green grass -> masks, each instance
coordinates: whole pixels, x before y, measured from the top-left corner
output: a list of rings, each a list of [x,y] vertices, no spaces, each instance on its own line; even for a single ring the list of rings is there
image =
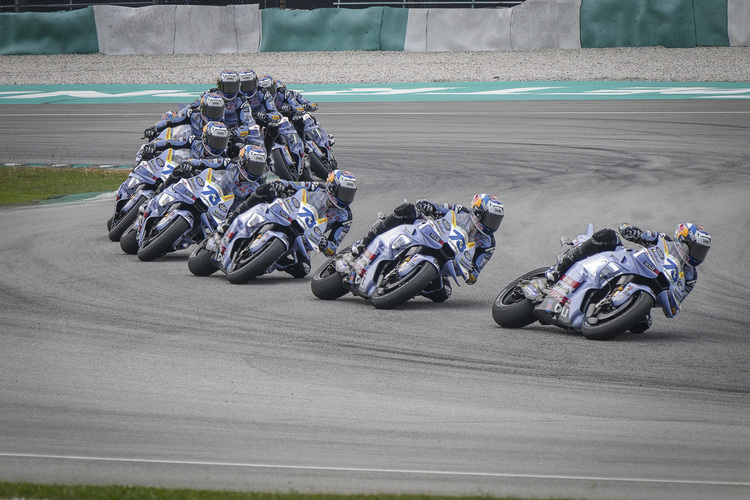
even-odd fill
[[[0,482],[0,498],[5,499],[89,500],[263,500],[459,500],[487,500],[491,499],[520,500],[516,497],[471,496],[459,497],[403,494],[365,494],[343,495],[318,493],[314,494],[290,493],[269,493],[153,488],[148,487],[108,486],[58,485],[5,482]]]
[[[46,167],[9,167],[1,166],[0,171],[0,206],[4,205],[28,203],[50,199],[66,195],[82,193],[115,191],[128,175],[131,170],[126,168],[117,169]]]

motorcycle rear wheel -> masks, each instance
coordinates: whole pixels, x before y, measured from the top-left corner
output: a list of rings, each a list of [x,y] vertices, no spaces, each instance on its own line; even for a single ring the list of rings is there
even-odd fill
[[[335,270],[335,257],[327,260],[315,273],[312,278],[311,287],[312,293],[318,298],[322,300],[334,300],[345,295],[348,291],[343,284],[344,276]]]
[[[234,284],[244,284],[261,275],[285,253],[287,249],[283,241],[275,237],[269,241],[260,249],[249,256],[239,266],[227,272],[227,277],[230,282]],[[242,248],[234,258],[236,260],[238,254],[242,254]]]
[[[140,200],[127,212],[121,215],[120,219],[111,219],[111,223],[108,223],[109,229],[108,236],[111,241],[119,241],[121,237],[130,226],[131,226],[138,216],[139,212],[139,207],[144,204],[147,198],[143,195]]]
[[[544,277],[547,268],[539,268],[523,275],[512,282],[501,291],[495,300],[492,307],[492,315],[495,322],[500,326],[504,328],[520,328],[532,324],[537,320],[533,312],[534,306],[532,302],[523,295],[519,284],[534,278]]]
[[[273,160],[274,168],[276,174],[280,179],[284,180],[293,181],[297,181],[296,176],[293,175],[290,166],[287,164],[283,155],[278,149],[273,149],[271,152],[271,156]]]
[[[191,273],[197,276],[210,276],[218,270],[212,259],[214,252],[205,249],[205,240],[195,248],[188,258],[188,267]]]
[[[608,340],[613,338],[620,334],[625,332],[643,320],[655,304],[654,298],[648,293],[644,291],[639,291],[629,300],[620,306],[614,309],[603,311],[593,311],[597,312],[596,316],[591,316],[588,311],[581,327],[581,332],[587,339],[594,340]],[[589,322],[592,317],[599,319],[594,325]]]
[[[438,274],[438,270],[429,262],[423,261],[410,273],[393,281],[386,281],[377,287],[370,298],[373,305],[379,309],[392,309],[406,302],[417,295],[433,281]]]
[[[176,216],[163,230],[154,236],[150,236],[144,241],[144,245],[138,249],[137,254],[138,258],[142,261],[152,261],[171,251],[176,240],[190,228],[190,223],[184,218],[180,216]]]

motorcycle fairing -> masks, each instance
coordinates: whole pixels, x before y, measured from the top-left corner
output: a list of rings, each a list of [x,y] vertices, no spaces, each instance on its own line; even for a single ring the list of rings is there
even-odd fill
[[[467,278],[476,246],[474,242],[469,242],[466,232],[456,224],[456,212],[450,211],[440,219],[421,221],[414,224],[402,225],[387,231],[375,238],[355,262],[347,280],[351,284],[358,295],[370,297],[375,289],[383,278],[382,270],[385,264],[391,262],[395,264],[395,269],[399,276],[405,276],[422,262],[428,262],[436,268],[439,273],[451,276],[459,286],[458,275]],[[424,252],[425,248],[440,249],[447,245],[455,256],[442,266],[436,257]]]
[[[200,236],[204,237],[212,231],[226,216],[234,200],[234,194],[224,194],[219,183],[226,172],[208,168],[193,178],[183,179],[166,189],[156,197],[150,200],[144,212],[144,219],[138,229],[138,236],[139,246],[145,240],[147,229],[150,225],[150,220],[156,220],[155,230],[162,231],[177,216],[185,218],[189,224],[189,229],[174,242],[173,249],[186,248],[196,242],[191,235],[196,228],[195,214],[188,208],[200,200],[207,210],[200,215],[201,225],[201,230]]]
[[[222,269],[229,270],[234,258],[233,248],[239,240],[251,239],[248,250],[254,253],[272,238],[277,238],[285,244],[287,251],[284,256],[291,255],[292,259],[291,264],[281,265],[277,262],[267,270],[267,272],[288,267],[298,262],[300,257],[310,260],[311,256],[318,250],[329,221],[326,217],[319,217],[315,207],[307,203],[307,190],[301,189],[293,197],[279,198],[270,203],[262,203],[239,215],[232,223],[220,243],[210,243],[212,248],[218,248],[218,259],[221,263]],[[289,226],[295,222],[303,232],[291,240],[287,232],[282,230],[280,226]]]

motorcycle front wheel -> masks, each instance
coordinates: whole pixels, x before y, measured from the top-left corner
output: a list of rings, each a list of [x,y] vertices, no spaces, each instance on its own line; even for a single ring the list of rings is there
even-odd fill
[[[190,227],[190,223],[183,217],[177,216],[161,231],[154,234],[150,234],[143,242],[143,246],[138,249],[137,254],[138,258],[142,261],[150,261],[156,259],[172,250],[174,244]]]
[[[133,255],[137,254],[138,249],[137,232],[134,228],[123,234],[120,240],[120,247],[126,254]]]
[[[197,276],[210,276],[218,270],[212,259],[214,252],[206,250],[205,245],[206,241],[204,241],[195,248],[188,258],[188,267],[191,273]]]
[[[237,251],[233,259],[231,270],[227,272],[227,277],[230,282],[234,284],[244,284],[261,275],[285,253],[287,249],[283,241],[274,237],[257,251],[251,254],[246,254],[246,249],[251,240],[247,240],[245,246]]]
[[[371,297],[371,301],[374,306],[379,309],[392,309],[406,302],[417,295],[433,281],[438,274],[438,270],[429,262],[423,261],[416,266],[410,273],[402,277],[394,271],[390,272],[376,288]]]
[[[271,156],[273,160],[274,168],[276,174],[281,180],[295,181],[298,179],[292,173],[292,167],[288,165],[283,155],[279,149],[273,149],[271,152]]]
[[[609,340],[620,334],[625,332],[643,320],[654,306],[655,300],[650,294],[644,291],[639,291],[623,304],[616,307],[609,305],[598,306],[591,304],[587,309],[581,329],[582,334],[588,339],[595,340]]]
[[[348,291],[343,284],[344,276],[340,273],[336,271],[335,267],[336,257],[327,260],[315,273],[312,278],[311,287],[312,293],[318,298],[322,300],[334,300],[345,295]]]
[[[313,174],[320,179],[325,180],[330,172],[330,169],[326,167],[322,161],[314,154],[309,154],[308,156],[310,163],[310,167]]]
[[[536,321],[533,311],[534,307],[533,303],[525,297],[521,289],[522,286],[531,279],[544,277],[547,268],[540,268],[529,272],[518,278],[505,287],[499,294],[495,300],[492,307],[492,315],[495,322],[500,326],[504,328],[520,328],[530,325]]]
[[[116,219],[113,217],[108,224],[109,229],[108,236],[111,241],[119,241],[121,237],[130,226],[131,226],[138,216],[139,212],[139,207],[144,204],[147,199],[145,196],[141,196],[141,199],[128,211],[123,214],[120,214],[120,217]]]

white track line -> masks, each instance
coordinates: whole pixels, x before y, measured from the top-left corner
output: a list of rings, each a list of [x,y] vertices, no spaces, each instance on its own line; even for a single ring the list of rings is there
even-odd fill
[[[362,472],[392,474],[430,475],[509,478],[575,480],[613,482],[688,484],[699,485],[716,485],[750,487],[750,482],[665,479],[614,477],[580,476],[524,474],[481,472],[439,471],[400,469],[390,469],[339,467],[302,466],[270,464],[236,463],[230,462],[179,461],[171,460],[137,459],[102,457],[68,456],[37,454],[20,454],[0,452],[0,457],[10,458],[43,459],[132,463],[199,466],[227,467],[270,469],[305,470],[336,472]]]

